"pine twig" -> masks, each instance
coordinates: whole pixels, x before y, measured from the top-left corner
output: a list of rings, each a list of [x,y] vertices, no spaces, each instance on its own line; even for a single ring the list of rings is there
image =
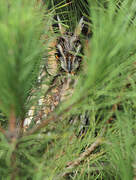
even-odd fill
[[[0,132],[4,135],[6,136],[6,133],[4,129],[0,126]]]
[[[85,160],[85,158],[89,156],[98,146],[102,144],[103,140],[101,137],[97,139],[90,147],[85,150],[85,152],[84,152],[79,156],[81,157],[79,157],[75,160],[67,163],[67,167],[65,168],[63,173],[58,175],[57,178],[53,179],[56,180],[66,176],[69,172],[70,174],[70,171],[74,170],[72,169],[80,165],[81,162]]]
[[[90,147],[85,150],[86,151],[82,153],[79,158],[78,158],[72,162],[67,163],[67,169],[71,169],[76,166],[78,166],[81,162],[82,161],[94,151],[102,142],[102,138],[98,138]]]
[[[11,157],[11,161],[13,172],[12,170],[11,176],[11,180],[15,180],[16,174],[17,176],[17,172],[16,157],[16,153],[15,151],[17,147],[17,139],[18,137],[16,125],[16,116],[14,108],[12,106],[9,119],[9,132],[7,133],[7,137],[12,145],[14,146],[14,150],[12,152]]]

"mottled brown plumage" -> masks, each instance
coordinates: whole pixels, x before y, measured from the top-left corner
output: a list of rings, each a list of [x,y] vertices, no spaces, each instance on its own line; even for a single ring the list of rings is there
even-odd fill
[[[80,21],[74,33],[66,32],[64,30],[61,25],[59,17],[58,16],[59,27],[61,34],[58,38],[50,43],[47,62],[45,66],[47,67],[41,67],[41,72],[38,78],[39,85],[38,89],[39,89],[42,95],[39,98],[37,104],[32,106],[28,112],[27,116],[24,122],[24,129],[26,129],[32,121],[35,123],[39,123],[45,118],[52,112],[53,112],[60,103],[61,102],[66,100],[72,95],[78,78],[73,78],[77,73],[80,68],[82,59],[81,55],[82,53],[82,46],[80,38],[81,28],[82,30],[83,17]],[[50,81],[50,85],[48,85],[44,82],[44,78],[46,81],[52,77],[52,80],[48,80]],[[33,95],[31,99],[35,98],[34,97]]]

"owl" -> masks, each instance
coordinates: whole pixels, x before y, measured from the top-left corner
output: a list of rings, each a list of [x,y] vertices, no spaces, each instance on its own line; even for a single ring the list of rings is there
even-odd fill
[[[50,45],[48,53],[48,58],[46,63],[41,69],[40,76],[39,74],[38,80],[39,84],[40,84],[38,88],[42,93],[38,100],[37,105],[33,105],[28,112],[26,117],[24,121],[24,129],[26,130],[32,122],[37,123],[35,124],[39,123],[45,118],[52,112],[54,111],[59,104],[63,101],[65,101],[72,95],[77,82],[78,77],[78,73],[80,70],[82,65],[83,55],[83,45],[80,34],[84,26],[84,17],[81,18],[74,32],[70,32],[65,30],[61,23],[59,16],[57,16],[57,21],[60,33],[60,34],[55,40],[50,43]],[[45,78],[47,82],[47,78],[51,79],[49,85],[48,85],[43,82]],[[32,99],[35,97],[33,96],[30,98]],[[75,77],[76,75],[76,78],[72,78]],[[81,117],[80,115],[79,118]]]

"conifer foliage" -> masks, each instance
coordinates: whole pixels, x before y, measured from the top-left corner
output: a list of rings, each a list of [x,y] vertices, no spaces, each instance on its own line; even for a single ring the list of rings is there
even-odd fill
[[[136,5],[135,0],[94,1],[94,0],[53,1],[15,0],[8,1],[4,0],[0,0],[0,180],[6,179],[37,180],[52,180],[59,179],[92,180],[97,179],[136,180],[136,174],[136,100],[136,33],[136,21],[135,17],[136,9]],[[83,66],[78,78],[78,82],[76,86],[72,97],[62,104],[42,123],[37,125],[33,124],[26,132],[23,129],[23,122],[32,103],[28,100],[33,89],[37,87],[37,80],[40,70],[41,65],[47,61],[49,48],[48,47],[50,41],[59,34],[50,32],[52,22],[55,14],[59,15],[66,28],[72,30],[82,15],[88,19],[87,24],[92,34],[85,49],[83,56]],[[78,126],[67,123],[68,118],[72,116],[79,115],[87,111],[89,115],[89,124],[85,133],[77,137]]]

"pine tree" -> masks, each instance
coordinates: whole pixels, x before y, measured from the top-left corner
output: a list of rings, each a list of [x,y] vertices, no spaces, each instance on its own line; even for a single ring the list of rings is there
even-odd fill
[[[29,1],[13,0],[9,1],[1,0],[0,3],[0,179],[34,179],[38,180],[49,179],[72,179],[85,180],[104,179],[131,180],[136,178],[136,143],[135,138],[136,130],[135,113],[136,105],[135,100],[136,96],[135,89],[135,71],[136,47],[135,8],[136,4],[134,0],[110,1],[83,1],[85,0],[61,1]],[[37,78],[39,74],[41,66],[48,58],[49,42],[58,35],[49,31],[55,14],[59,14],[64,24],[72,30],[82,15],[89,19],[88,24],[93,36],[89,39],[88,46],[83,54],[84,68],[80,74],[78,83],[73,94],[72,98],[61,104],[57,110],[44,120],[44,123],[37,125],[33,124],[25,133],[23,130],[23,122],[29,109],[32,105],[29,98],[33,89],[37,87]],[[77,127],[68,123],[67,120],[71,115],[80,114],[86,111],[89,112],[90,125],[83,137],[78,137],[74,134]]]

